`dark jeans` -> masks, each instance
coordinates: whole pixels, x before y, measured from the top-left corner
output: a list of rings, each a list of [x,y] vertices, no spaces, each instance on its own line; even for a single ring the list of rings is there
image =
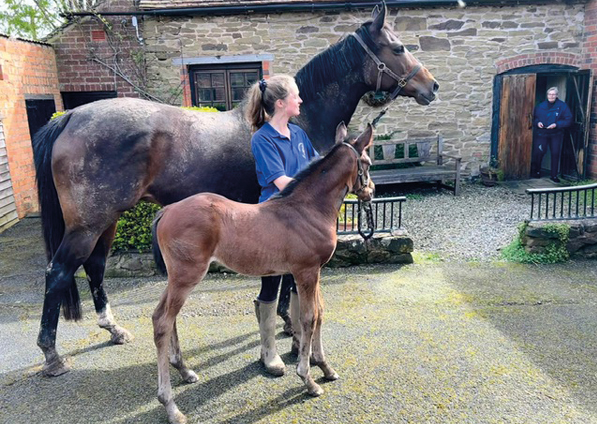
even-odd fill
[[[257,298],[259,300],[265,302],[271,302],[276,300],[280,283],[282,280],[282,288],[280,292],[280,298],[278,304],[277,311],[278,315],[283,316],[287,315],[288,313],[290,294],[291,290],[296,293],[296,287],[294,279],[290,273],[282,276],[269,276],[261,278],[262,282],[261,290]]]
[[[542,159],[547,151],[548,145],[551,152],[551,178],[557,177],[559,169],[560,156],[563,140],[563,132],[555,132],[557,133],[536,135],[532,156],[531,172],[531,176],[539,176],[540,174]]]

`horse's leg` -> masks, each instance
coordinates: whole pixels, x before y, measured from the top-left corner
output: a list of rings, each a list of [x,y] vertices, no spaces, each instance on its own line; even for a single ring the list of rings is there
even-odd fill
[[[58,249],[54,255],[46,270],[46,282],[44,300],[39,336],[37,342],[45,357],[45,362],[42,372],[47,376],[58,376],[70,370],[70,366],[56,351],[56,335],[61,305],[68,295],[72,297],[66,304],[76,308],[71,317],[76,320],[80,319],[79,299],[74,277],[75,272],[91,253],[96,242],[97,238],[83,231],[71,231],[67,230]]]
[[[170,364],[179,371],[180,374],[184,381],[188,383],[194,383],[198,381],[198,377],[195,372],[188,368],[184,363],[182,355],[180,348],[177,330],[176,322],[174,322],[172,334],[170,344]]]
[[[99,327],[108,331],[111,335],[111,341],[116,344],[123,344],[133,339],[133,335],[125,329],[117,325],[112,314],[103,282],[107,256],[115,234],[116,228],[116,222],[102,234],[89,258],[85,261],[83,265],[87,275],[96,312],[98,316],[98,323]]]
[[[326,379],[331,381],[336,380],[340,377],[327,362],[325,357],[322,340],[321,330],[323,319],[324,306],[323,297],[319,286],[318,286],[316,302],[317,301],[316,307],[318,308],[317,320],[313,337],[313,350],[311,359],[314,365],[317,365],[323,372]]]
[[[304,271],[295,275],[299,297],[300,309],[301,338],[299,352],[299,361],[296,372],[306,385],[308,393],[313,396],[319,396],[323,394],[323,390],[313,379],[310,373],[310,360],[313,334],[318,320],[319,310],[317,306],[318,301],[319,281],[319,268]]]
[[[292,321],[289,312],[289,307],[291,292],[291,290],[294,286],[294,277],[290,274],[285,274],[282,278],[282,283],[280,291],[277,309],[277,315],[283,319],[284,323],[284,333],[289,336],[293,335]]]
[[[207,260],[202,266],[191,266],[187,263],[180,262],[172,264],[171,271],[168,280],[168,285],[161,298],[152,316],[154,331],[154,341],[157,349],[158,367],[158,400],[165,406],[170,423],[176,424],[187,423],[186,417],[180,411],[173,400],[169,368],[169,346],[174,336],[176,317],[193,288],[203,277],[207,271],[209,264]],[[179,351],[180,357],[182,362],[182,356]]]

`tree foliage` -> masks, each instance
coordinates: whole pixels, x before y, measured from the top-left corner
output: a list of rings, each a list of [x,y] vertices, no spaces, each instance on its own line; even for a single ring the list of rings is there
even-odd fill
[[[0,32],[10,35],[23,37],[38,40],[46,35],[66,22],[66,15],[76,12],[91,11],[97,7],[101,0],[3,0],[0,9]]]

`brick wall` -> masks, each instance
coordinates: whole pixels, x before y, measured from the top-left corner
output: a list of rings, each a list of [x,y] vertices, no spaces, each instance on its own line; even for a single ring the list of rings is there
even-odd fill
[[[3,122],[8,162],[18,217],[21,218],[32,212],[38,212],[39,208],[37,198],[31,140],[28,123],[25,100],[25,96],[48,95],[53,95],[57,110],[63,107],[58,87],[56,62],[53,49],[48,45],[9,38],[5,36],[0,36],[0,113],[3,117]]]
[[[58,64],[60,91],[67,92],[92,91],[116,91],[119,97],[142,97],[139,90],[144,86],[145,71],[143,52],[130,16],[108,16],[101,19],[92,16],[79,18],[61,32],[54,35],[48,41],[55,49]],[[103,7],[112,11],[127,11],[134,10],[133,1],[118,0],[105,3]],[[140,18],[138,24],[143,25]]]
[[[585,34],[583,62],[586,68],[591,69],[594,77],[597,72],[597,0],[590,0],[585,7]],[[592,102],[590,124],[590,139],[588,153],[588,170],[590,178],[597,178],[597,90],[594,85],[592,91]]]

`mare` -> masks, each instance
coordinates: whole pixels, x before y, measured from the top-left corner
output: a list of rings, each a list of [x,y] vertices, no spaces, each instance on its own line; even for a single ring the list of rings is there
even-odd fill
[[[103,282],[106,258],[113,240],[118,216],[142,199],[167,205],[201,192],[213,192],[237,201],[256,202],[260,193],[250,146],[251,130],[244,116],[244,104],[232,111],[219,113],[199,113],[137,99],[119,98],[83,105],[50,122],[35,135],[33,145],[44,236],[48,261],[45,278],[45,293],[38,344],[45,356],[44,375],[55,376],[67,372],[70,366],[56,351],[56,335],[61,305],[66,319],[81,319],[80,300],[74,277],[76,271],[82,264],[87,274],[99,325],[110,332],[112,343],[125,343],[133,336],[117,324],[112,314]],[[332,147],[336,126],[342,121],[349,123],[361,97],[370,90],[393,91],[393,96],[410,96],[423,106],[434,100],[438,85],[432,75],[411,55],[386,23],[386,9],[375,9],[373,19],[314,58],[296,73],[296,81],[303,99],[302,110],[298,123],[307,133],[318,151],[323,155]]]
[[[300,321],[299,359],[297,371],[311,396],[320,396],[324,391],[313,379],[310,372],[310,360],[319,366],[327,380],[336,380],[339,376],[328,363],[324,355],[321,334],[324,307],[320,286],[320,269],[330,259],[336,248],[336,222],[338,212],[347,193],[353,192],[363,201],[371,201],[374,186],[369,177],[370,159],[365,151],[374,138],[371,124],[357,139],[347,139],[345,126],[342,122],[338,127],[335,146],[325,157],[314,162],[297,176],[283,191],[266,202],[256,205],[235,202],[217,194],[200,193],[168,206],[159,211],[153,225],[154,256],[159,267],[168,274],[168,284],[153,314],[154,340],[157,349],[158,367],[158,399],[165,406],[170,423],[185,423],[186,419],[174,402],[170,379],[169,362],[177,369],[186,382],[197,382],[198,376],[185,366],[179,344],[176,326],[176,318],[186,299],[206,273],[212,260],[217,260],[236,272],[252,276],[290,274],[295,276],[299,299]]]

